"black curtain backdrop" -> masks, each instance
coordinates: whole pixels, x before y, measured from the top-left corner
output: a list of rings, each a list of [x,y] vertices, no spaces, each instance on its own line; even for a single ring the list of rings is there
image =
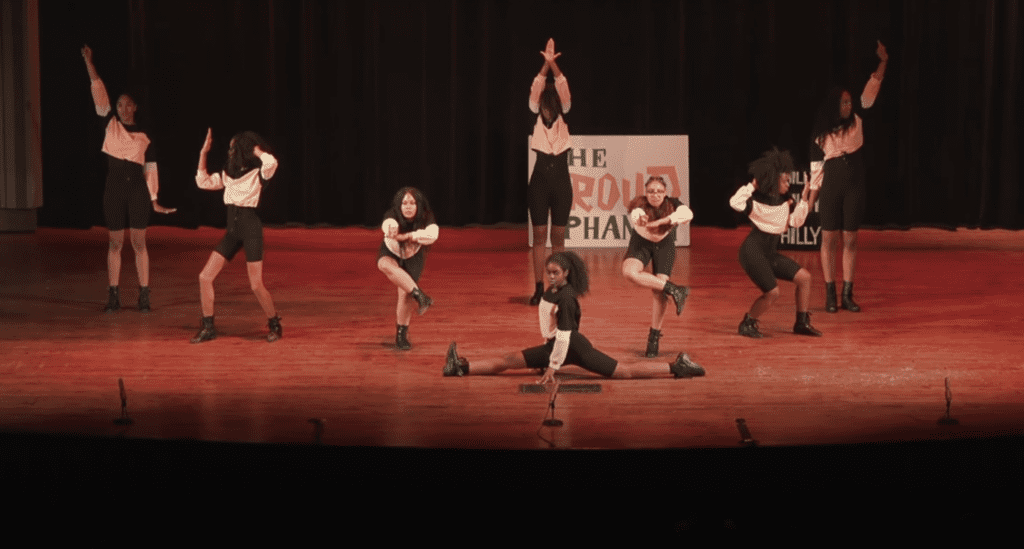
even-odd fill
[[[103,225],[101,202],[106,168],[80,47],[88,42],[113,99],[126,88],[138,88],[159,156],[162,204],[180,208],[173,216],[154,216],[154,223],[189,227],[225,224],[221,194],[197,190],[193,173],[207,126],[215,132],[211,168],[221,166],[231,134],[244,130],[260,131],[271,143],[282,164],[260,205],[266,223],[313,225],[377,225],[394,191],[407,184],[423,188],[443,226],[526,221],[527,141],[534,119],[526,108],[530,82],[543,63],[539,52],[553,36],[574,96],[569,128],[573,134],[690,135],[693,223],[729,227],[742,220],[727,207],[728,196],[746,180],[746,164],[771,145],[789,149],[804,170],[814,112],[830,86],[843,83],[859,91],[877,64],[875,40],[887,45],[890,62],[878,101],[865,115],[865,152],[869,167],[867,226],[1024,227],[1020,189],[1022,36],[1020,3],[1007,0],[891,2],[887,0],[697,1],[613,0],[289,1],[279,0],[40,2],[45,196],[40,225],[66,227]]]

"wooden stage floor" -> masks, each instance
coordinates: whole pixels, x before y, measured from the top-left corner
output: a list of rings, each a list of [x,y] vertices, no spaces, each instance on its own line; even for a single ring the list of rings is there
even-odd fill
[[[862,313],[825,314],[818,253],[786,252],[814,274],[812,320],[824,338],[793,336],[794,286],[782,282],[783,297],[761,321],[767,340],[738,337],[736,327],[758,292],[736,263],[737,248],[748,231],[694,227],[691,247],[679,249],[673,279],[692,288],[683,316],[666,318],[661,352],[666,362],[684,350],[708,370],[701,379],[606,380],[567,367],[566,383],[599,383],[600,393],[560,393],[555,412],[563,427],[543,427],[550,395],[521,393],[520,386],[538,378],[528,373],[448,379],[440,376],[446,348],[453,339],[470,361],[517,352],[540,342],[535,311],[525,303],[531,290],[525,227],[444,229],[429,256],[421,286],[436,302],[426,315],[413,319],[409,337],[415,348],[404,353],[393,349],[395,290],[375,267],[378,229],[266,229],[265,281],[283,318],[284,339],[271,345],[262,340],[266,322],[248,286],[241,256],[228,266],[217,281],[217,340],[195,346],[189,343],[200,322],[197,275],[223,230],[156,227],[149,229],[153,311],[145,315],[134,310],[137,282],[131,249],[124,250],[121,312],[104,314],[106,230],[55,230],[0,236],[0,432],[143,438],[375,447],[486,449],[637,449],[738,447],[736,419],[742,417],[761,446],[808,446],[847,443],[940,440],[1021,435],[1024,416],[1023,311],[1024,237],[1016,232],[967,230],[862,231],[856,292]],[[650,294],[621,278],[621,249],[580,251],[592,271],[592,293],[583,300],[582,331],[603,351],[622,360],[638,359],[643,351],[650,318]],[[131,426],[119,426],[118,379],[125,380]],[[945,378],[951,385],[953,427],[936,424],[945,411]]]

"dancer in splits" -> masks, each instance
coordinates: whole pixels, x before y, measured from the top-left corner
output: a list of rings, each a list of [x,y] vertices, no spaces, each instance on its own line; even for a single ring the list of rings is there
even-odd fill
[[[551,215],[551,225],[550,236],[553,253],[564,250],[566,229],[573,199],[567,156],[572,142],[564,115],[570,111],[571,99],[568,82],[555,61],[562,53],[556,53],[553,39],[549,39],[546,50],[542,52],[544,63],[538,75],[534,78],[529,99],[529,109],[537,116],[531,140],[531,148],[536,152],[536,159],[528,186],[528,202],[531,219],[533,240],[532,255],[535,280],[535,291],[530,300],[530,305],[539,305],[544,289],[543,279],[547,237],[546,233],[549,211]],[[554,84],[546,83],[549,71],[554,77]]]
[[[752,223],[751,231],[740,247],[739,262],[751,279],[763,293],[752,305],[739,326],[739,335],[760,339],[763,335],[758,329],[758,320],[780,296],[776,279],[796,282],[796,321],[793,330],[796,334],[818,336],[823,335],[811,325],[809,309],[811,274],[790,258],[778,253],[781,236],[790,227],[801,227],[807,218],[809,186],[804,188],[802,197],[794,207],[793,200],[788,197],[790,174],[794,169],[792,159],[788,152],[772,149],[750,164],[749,172],[754,178],[752,182],[740,188],[730,199],[730,206],[737,211],[747,213]]]
[[[232,138],[229,145],[227,165],[223,171],[213,174],[207,173],[207,156],[212,144],[212,130],[208,130],[199,158],[196,182],[199,188],[206,190],[224,190],[224,201],[227,206],[227,233],[211,254],[199,276],[202,316],[201,328],[191,342],[200,343],[214,339],[216,335],[214,324],[214,281],[226,263],[231,260],[240,249],[245,248],[246,266],[251,288],[268,319],[269,332],[266,337],[269,343],[282,338],[282,327],[271,296],[263,284],[263,229],[257,210],[262,190],[279,165],[263,138],[253,132],[242,132]]]
[[[397,287],[398,295],[396,314],[396,347],[400,350],[412,349],[407,334],[413,310],[418,308],[419,315],[424,314],[433,303],[432,299],[421,291],[417,284],[423,270],[428,247],[438,239],[439,230],[428,202],[422,192],[412,187],[404,187],[395,194],[390,208],[384,215],[382,226],[384,237],[379,250],[377,265],[380,271]]]
[[[138,123],[138,105],[133,97],[123,93],[117,100],[116,110],[112,110],[106,88],[93,63],[91,50],[86,44],[81,51],[91,82],[91,90],[97,115],[103,118],[105,136],[101,150],[108,156],[108,170],[104,193],[104,214],[109,234],[109,244],[107,254],[108,278],[108,300],[104,311],[111,312],[120,309],[119,283],[122,251],[126,227],[128,228],[139,282],[138,311],[150,312],[149,259],[146,243],[146,232],[151,211],[167,214],[177,210],[160,206],[157,200],[159,185],[154,149],[149,136]]]
[[[864,139],[860,109],[855,109],[851,93],[845,88],[838,87],[832,89],[818,111],[812,134],[809,156],[811,162],[810,201],[813,205],[818,198],[822,230],[821,261],[826,290],[825,309],[831,313],[837,312],[836,287],[834,280],[837,250],[842,241],[842,272],[843,280],[841,304],[843,308],[858,313],[862,308],[853,300],[853,282],[856,263],[858,230],[863,219],[866,205],[865,172],[861,151]],[[858,102],[861,108],[868,109],[873,105],[879,91],[886,68],[888,56],[883,44],[878,42],[876,53],[879,59],[878,67],[868,80]]]
[[[581,314],[578,298],[589,291],[589,279],[586,265],[580,257],[572,252],[556,252],[544,262],[550,287],[543,293],[538,313],[542,337],[548,340],[545,344],[523,350],[520,355],[511,355],[500,359],[475,362],[471,367],[466,359],[458,356],[455,342],[450,345],[442,373],[446,376],[484,375],[495,374],[512,369],[528,369],[543,370],[543,375],[538,383],[552,383],[555,379],[555,374],[563,365],[576,365],[586,370],[610,378],[648,378],[670,373],[677,378],[689,378],[705,375],[705,370],[691,360],[688,355],[680,353],[673,363],[656,362],[650,361],[622,363],[596,349],[579,330]]]
[[[650,289],[652,293],[652,317],[645,356],[652,359],[658,356],[662,325],[668,304],[668,296],[672,297],[676,306],[676,314],[680,315],[689,292],[688,288],[676,285],[669,280],[675,259],[676,226],[691,221],[693,217],[692,211],[675,197],[666,197],[667,188],[664,179],[659,176],[653,176],[645,183],[645,195],[636,197],[630,204],[630,218],[634,228],[622,266],[623,277],[635,284]],[[652,263],[652,273],[643,271],[648,263]]]

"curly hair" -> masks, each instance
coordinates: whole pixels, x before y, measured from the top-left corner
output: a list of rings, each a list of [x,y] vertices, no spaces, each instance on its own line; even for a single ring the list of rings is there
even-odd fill
[[[751,162],[748,167],[748,173],[758,181],[758,190],[767,195],[777,198],[779,194],[779,177],[795,170],[792,158],[788,151],[780,151],[776,146],[764,152],[761,157]]]
[[[576,253],[567,251],[553,253],[544,264],[555,264],[568,272],[567,279],[567,283],[572,286],[577,295],[581,296],[585,294],[589,291],[589,276],[586,264]]]

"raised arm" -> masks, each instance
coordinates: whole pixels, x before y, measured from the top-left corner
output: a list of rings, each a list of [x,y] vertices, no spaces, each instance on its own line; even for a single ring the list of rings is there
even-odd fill
[[[108,95],[105,86],[97,72],[93,63],[91,47],[85,45],[81,51],[91,82],[91,92],[93,97],[97,115],[102,116],[106,116],[111,111],[111,107]]]
[[[878,94],[884,75],[887,65],[888,56],[885,46],[878,40],[877,45],[876,53],[879,58],[879,64],[876,70],[871,76],[866,84],[861,96],[861,106],[866,109],[872,106]]]
[[[208,132],[200,153],[197,170],[196,179],[197,186],[206,190],[218,190],[224,187],[219,174],[210,175],[207,171],[207,156],[212,144],[212,129],[208,129]]]

